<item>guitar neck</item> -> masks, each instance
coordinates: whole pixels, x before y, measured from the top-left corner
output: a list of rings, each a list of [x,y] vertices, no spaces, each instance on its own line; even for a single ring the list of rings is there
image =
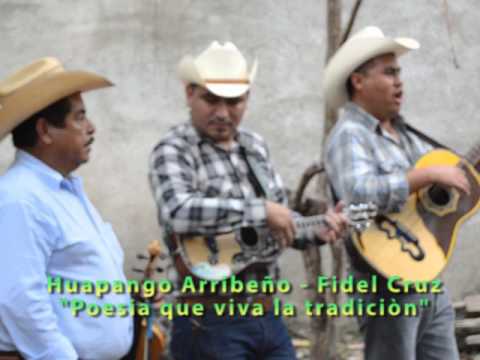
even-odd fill
[[[302,217],[298,217],[294,218],[294,222],[296,227],[296,238],[306,237],[310,234],[312,230],[327,226],[326,224],[324,215],[316,215],[314,216]]]
[[[478,171],[480,171],[480,142],[474,145],[468,152],[465,157],[465,158],[469,163],[473,165],[474,168]]]
[[[359,204],[355,205],[351,204],[348,208],[343,209],[342,213],[347,219],[347,225],[357,231],[362,231],[369,226],[370,221],[376,216],[377,212],[376,206],[373,204]],[[325,219],[325,214],[305,217],[295,217],[294,220],[297,232],[296,237],[298,239],[304,237],[311,237],[313,229],[317,229],[321,231],[329,228],[328,224]]]

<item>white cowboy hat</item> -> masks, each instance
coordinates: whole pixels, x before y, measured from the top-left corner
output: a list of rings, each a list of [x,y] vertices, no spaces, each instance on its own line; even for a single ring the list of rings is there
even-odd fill
[[[47,57],[38,60],[27,66],[17,71],[4,80],[0,82],[0,141],[17,126],[34,114],[61,99],[76,93],[107,87],[114,85],[108,79],[90,72],[80,71],[66,71],[57,59],[51,57]]]
[[[390,53],[394,53],[398,56],[402,55],[411,50],[419,49],[420,45],[415,39],[409,38],[391,38],[385,37],[383,33],[378,27],[368,26],[355,34],[340,47],[329,62],[325,70],[324,77],[324,88],[325,100],[328,105],[337,108],[343,105],[348,99],[346,84],[348,78],[356,68],[371,59],[377,56]]]
[[[179,77],[187,84],[197,84],[206,88],[211,92],[221,97],[237,97],[247,92],[255,77],[257,68],[257,63],[256,59],[249,73],[247,69],[247,63],[244,57],[233,43],[227,42],[222,46],[215,40],[208,48],[195,58],[189,55],[185,56],[180,62],[178,66]]]

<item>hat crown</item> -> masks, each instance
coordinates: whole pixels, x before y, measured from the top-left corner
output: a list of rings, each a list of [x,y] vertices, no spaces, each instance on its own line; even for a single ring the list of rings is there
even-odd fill
[[[246,59],[234,44],[230,42],[226,42],[223,46],[217,41],[213,41],[208,48],[196,57],[188,56],[183,57],[178,66],[178,72],[181,79],[188,84],[192,83],[203,86],[216,95],[224,97],[235,97],[240,96],[248,91],[255,77],[257,68],[257,63],[256,59],[248,72]]]
[[[11,94],[15,91],[31,82],[41,78],[50,73],[54,73],[65,70],[57,58],[50,57],[46,57],[40,59],[25,67],[17,71],[3,81],[0,81],[0,96],[7,96]]]
[[[106,87],[114,85],[109,80],[102,76],[85,71],[66,71],[60,61],[52,57],[44,57],[14,72],[4,80],[0,82],[0,141],[17,126],[24,121],[37,112],[47,107],[60,99],[64,98],[76,93],[83,92]]]
[[[195,59],[195,63],[200,74],[205,79],[247,79],[248,77],[246,60],[234,44],[230,42],[226,42],[222,47],[216,40],[210,46]]]
[[[370,38],[381,39],[385,38],[384,34],[381,29],[375,26],[367,26],[353,35],[350,39],[350,40],[361,39],[368,39]]]

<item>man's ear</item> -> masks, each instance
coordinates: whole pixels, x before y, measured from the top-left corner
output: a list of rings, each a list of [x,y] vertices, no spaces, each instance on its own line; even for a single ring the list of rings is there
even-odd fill
[[[187,103],[187,104],[190,108],[191,105],[191,102],[193,98],[196,87],[196,85],[191,84],[187,84],[185,88],[185,92]]]
[[[49,145],[53,142],[53,138],[51,136],[50,130],[50,126],[45,118],[39,118],[36,124],[36,132],[37,130],[38,141],[43,143],[47,145]]]
[[[354,92],[357,92],[362,89],[363,85],[364,75],[360,73],[356,72],[353,72],[350,77],[350,81],[352,85]]]

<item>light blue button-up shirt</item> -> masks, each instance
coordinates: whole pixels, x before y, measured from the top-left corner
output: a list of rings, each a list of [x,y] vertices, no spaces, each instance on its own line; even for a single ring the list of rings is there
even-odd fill
[[[116,280],[125,281],[123,270],[123,252],[110,225],[104,222],[85,194],[80,179],[74,176],[65,177],[25,151],[17,151],[15,162],[0,179],[0,352],[16,349],[27,359],[57,360],[72,359],[118,359],[129,350],[132,339],[132,318],[128,316],[104,316],[92,317],[84,311],[74,318],[70,308],[63,306],[60,299],[77,299],[100,305],[109,304],[130,304],[130,297],[126,294],[108,293],[100,299],[90,294],[60,294],[47,292],[47,276],[79,281]]]

